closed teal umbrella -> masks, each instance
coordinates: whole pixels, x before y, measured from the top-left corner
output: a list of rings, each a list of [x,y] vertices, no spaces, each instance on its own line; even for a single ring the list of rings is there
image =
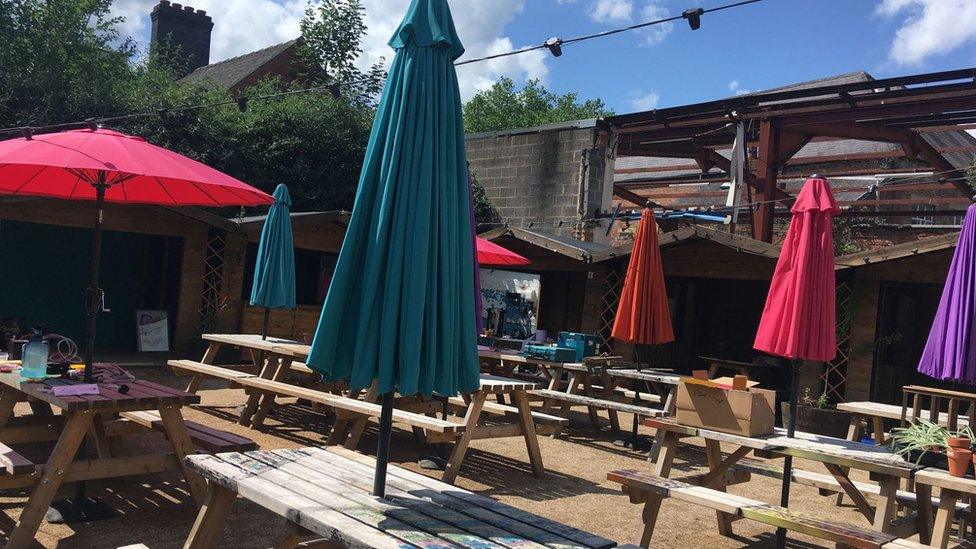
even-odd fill
[[[389,43],[396,51],[376,114],[350,223],[307,362],[327,380],[349,379],[351,389],[367,388],[375,378],[383,399],[374,494],[383,496],[394,390],[402,395],[451,395],[479,388],[474,302],[474,265],[461,103],[453,61],[463,53],[446,0],[412,0],[406,16]]]
[[[263,337],[267,336],[270,309],[277,308],[290,309],[296,307],[296,283],[294,251],[290,213],[291,202],[287,187],[280,183],[273,194],[274,202],[269,211],[261,233],[256,261],[250,302],[252,306],[261,306],[265,308],[262,332]]]

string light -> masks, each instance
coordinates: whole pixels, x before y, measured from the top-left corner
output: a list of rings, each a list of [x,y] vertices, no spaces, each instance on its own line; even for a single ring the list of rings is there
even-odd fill
[[[13,133],[22,135],[29,139],[31,135],[89,127],[90,120],[100,125],[142,118],[161,117],[170,113],[207,109],[231,105],[236,105],[241,112],[246,112],[249,102],[270,100],[292,95],[325,91],[329,91],[335,98],[340,96],[340,87],[348,88],[370,82],[369,78],[342,82],[334,82],[319,86],[289,90],[282,92],[253,96],[242,95],[227,101],[159,109],[155,111],[89,119],[84,122],[75,122],[26,127],[22,126],[0,129],[0,135]],[[744,0],[707,9],[699,8],[685,10],[681,15],[649,21],[628,26],[571,38],[550,37],[541,44],[491,55],[456,62],[454,66],[462,66],[526,53],[547,48],[554,57],[562,56],[564,46],[582,42],[683,19],[687,19],[695,31],[700,25],[700,17],[705,14],[739,7],[763,1],[764,0]]]

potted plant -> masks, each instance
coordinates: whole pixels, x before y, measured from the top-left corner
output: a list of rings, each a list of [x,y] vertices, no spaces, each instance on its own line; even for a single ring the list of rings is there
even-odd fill
[[[811,388],[807,387],[798,401],[797,406],[797,430],[812,433],[839,438],[846,438],[851,420],[851,413],[838,410],[830,402],[825,392],[814,398]],[[790,417],[789,402],[782,402],[781,409],[784,425],[788,424]]]
[[[972,460],[972,440],[975,438],[971,429],[967,427],[955,432],[950,432],[944,427],[919,418],[915,423],[903,428],[896,428],[891,431],[890,446],[896,453],[917,464],[941,468],[949,471],[952,476],[965,476]]]

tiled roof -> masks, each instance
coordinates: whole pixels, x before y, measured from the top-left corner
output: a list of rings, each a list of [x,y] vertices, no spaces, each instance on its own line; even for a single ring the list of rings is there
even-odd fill
[[[198,68],[180,80],[180,82],[199,82],[210,80],[227,87],[232,87],[244,80],[263,66],[288,50],[300,41],[300,37],[292,40],[239,56]]]

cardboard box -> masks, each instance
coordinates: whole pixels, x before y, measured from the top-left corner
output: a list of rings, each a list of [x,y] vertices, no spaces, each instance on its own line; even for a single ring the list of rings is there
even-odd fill
[[[694,380],[682,380],[678,386],[676,406],[676,419],[679,424],[746,436],[759,436],[771,434],[775,426],[775,391],[753,388],[746,390],[733,390],[717,386],[713,383]]]

